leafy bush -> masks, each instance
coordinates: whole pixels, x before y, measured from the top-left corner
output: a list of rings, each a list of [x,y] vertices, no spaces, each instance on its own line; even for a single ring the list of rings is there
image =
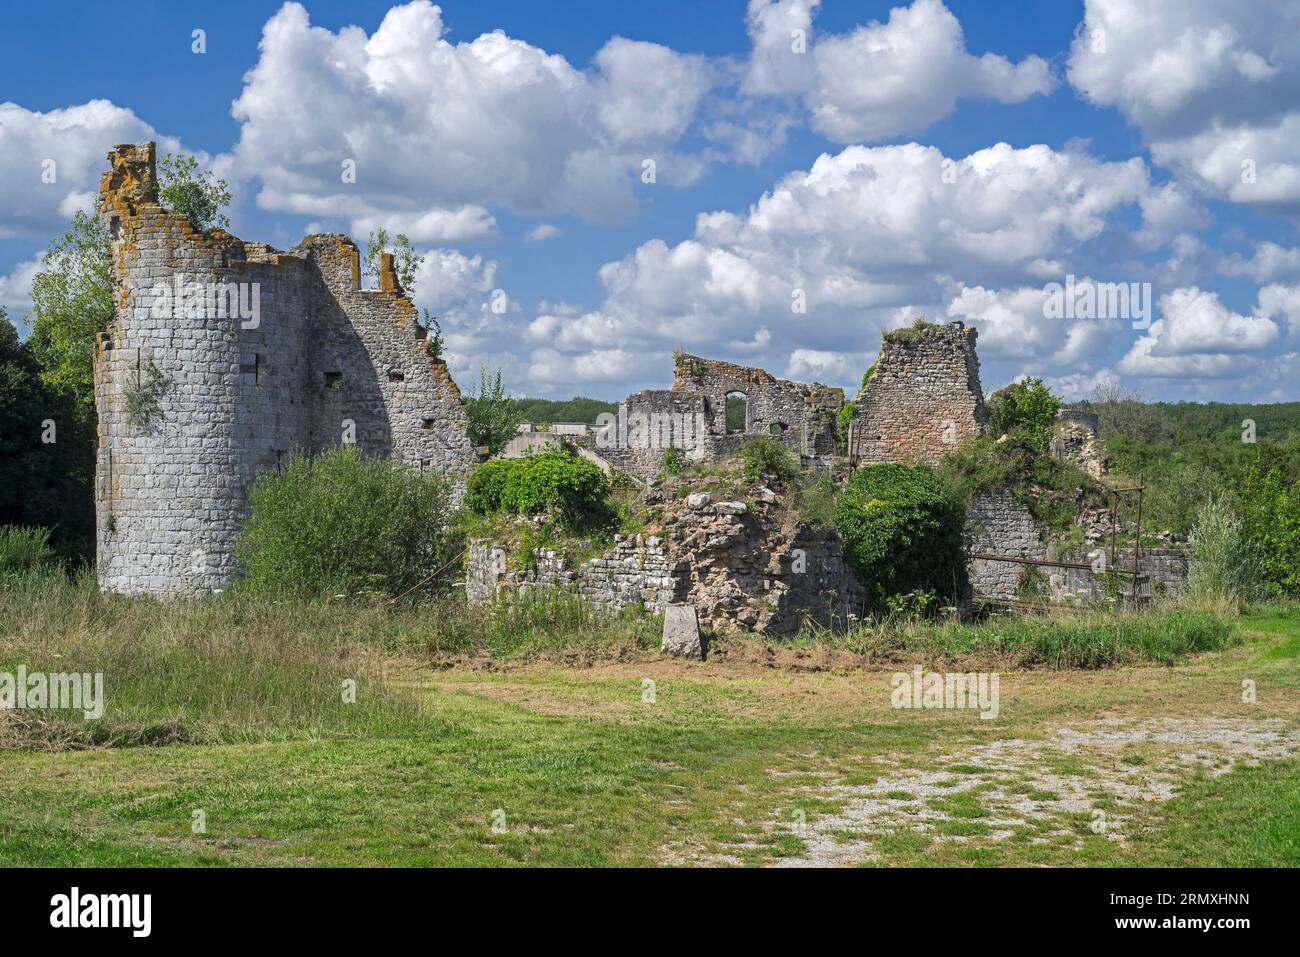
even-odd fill
[[[950,599],[964,595],[968,587],[962,537],[964,509],[949,496],[930,468],[881,463],[856,471],[835,506],[834,523],[844,540],[846,555],[867,589],[872,610],[886,610],[889,597],[925,590]]]
[[[1260,557],[1261,565],[1260,573],[1269,590],[1293,595],[1300,593],[1300,444],[1293,439],[1285,446],[1260,445],[1255,456],[1242,464],[1233,478],[1232,486],[1236,503],[1240,509],[1245,536]]]
[[[1220,496],[1211,496],[1200,509],[1190,539],[1194,554],[1187,585],[1190,594],[1197,597],[1222,598],[1243,602],[1259,595],[1263,578],[1263,565],[1255,547],[1246,536],[1241,519],[1235,514],[1227,501]]]
[[[523,420],[521,410],[504,388],[501,369],[491,373],[485,364],[480,369],[480,381],[477,393],[466,398],[467,428],[476,445],[486,447],[490,454],[498,454],[517,433],[519,425]]]
[[[848,401],[842,406],[838,415],[837,426],[837,443],[841,454],[847,454],[848,440],[850,427],[857,408],[857,401]]]
[[[19,578],[31,572],[47,568],[57,562],[57,557],[50,544],[50,530],[44,527],[0,526],[0,585]]]
[[[564,525],[574,528],[604,525],[612,518],[609,481],[598,466],[566,450],[552,449],[538,454],[516,459],[495,459],[482,463],[471,475],[467,484],[466,505],[474,511],[485,514],[495,512],[523,515],[556,514]]]
[[[995,439],[991,433],[969,439],[941,461],[936,468],[937,474],[954,499],[964,502],[979,491],[1009,488],[1018,501],[1029,509],[1036,519],[1054,530],[1066,529],[1084,508],[1099,508],[1108,505],[1107,493],[1101,485],[1072,463],[1061,461],[1047,454],[1023,428],[1017,427],[1002,440]]]
[[[785,445],[773,439],[758,439],[745,442],[739,447],[738,454],[744,465],[744,478],[750,482],[756,482],[767,476],[782,481],[791,479],[798,474],[799,464]]]
[[[671,476],[677,476],[682,474],[685,469],[685,463],[681,455],[679,448],[675,446],[670,446],[665,452],[663,456],[661,470],[664,475]]]
[[[315,597],[329,592],[401,594],[441,569],[443,573],[428,588],[434,590],[450,581],[458,547],[448,525],[451,509],[449,489],[443,479],[435,474],[411,472],[395,461],[365,457],[353,446],[342,446],[313,457],[294,455],[283,469],[264,473],[255,480],[250,496],[250,513],[236,548],[244,573],[242,589],[257,594]]]
[[[1011,384],[993,393],[986,405],[988,417],[988,431],[994,438],[1020,430],[1038,448],[1044,451],[1061,401],[1049,391],[1040,379],[1028,378],[1023,381]]]

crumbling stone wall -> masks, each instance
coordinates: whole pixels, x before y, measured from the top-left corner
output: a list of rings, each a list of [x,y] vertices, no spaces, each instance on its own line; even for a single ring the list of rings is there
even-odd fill
[[[472,542],[468,548],[465,581],[467,598],[472,605],[488,600],[502,588],[521,596],[532,588],[556,588],[579,595],[595,607],[612,611],[638,604],[658,614],[672,601],[675,585],[663,539],[657,536],[617,535],[612,549],[606,555],[575,567],[553,551],[538,550],[524,567],[511,567],[511,555],[498,544],[484,541]]]
[[[159,203],[154,143],[119,146],[108,155],[111,168],[100,181],[100,211],[111,238],[115,315],[95,347],[95,387],[99,426],[96,490],[98,572],[101,589],[128,593],[193,594],[227,586],[235,570],[234,545],[246,508],[248,486],[259,470],[276,466],[294,449],[313,451],[352,440],[368,453],[395,456],[411,466],[446,472],[458,497],[476,455],[465,428],[465,410],[445,365],[428,357],[413,306],[400,290],[389,257],[384,260],[379,291],[361,292],[358,249],[344,236],[313,236],[288,253],[240,240],[219,229],[205,235]],[[237,306],[257,304],[247,316]]]
[[[756,438],[777,438],[796,454],[806,456],[824,456],[836,453],[836,428],[838,413],[844,402],[843,390],[818,383],[808,384],[775,378],[763,369],[703,358],[679,352],[675,356],[673,390],[704,396],[712,456],[722,457],[741,442]],[[734,392],[744,393],[747,404],[747,421],[742,432],[728,434],[726,424],[726,395]]]
[[[848,440],[850,460],[854,466],[891,462],[935,464],[969,437],[983,434],[986,424],[976,347],[976,330],[956,321],[942,325],[932,325],[887,331],[874,371],[859,394]]]
[[[517,594],[534,587],[558,587],[580,595],[597,607],[615,610],[639,603],[657,614],[668,604],[691,604],[702,622],[716,628],[738,628],[776,635],[791,635],[807,622],[840,629],[861,612],[866,595],[846,562],[838,533],[798,521],[787,527],[775,514],[776,494],[766,489],[755,508],[738,501],[714,502],[706,492],[675,502],[664,518],[659,535],[618,537],[610,553],[574,568],[552,552],[537,553],[527,569],[512,568],[511,555],[498,543],[476,542],[469,548],[465,590],[471,603],[485,601],[502,588]]]
[[[596,428],[581,440],[605,459],[641,481],[652,479],[660,472],[667,449],[676,447],[686,462],[719,461],[731,456],[743,442],[759,438],[778,439],[796,455],[818,459],[836,453],[838,416],[844,401],[842,389],[777,379],[764,370],[678,353],[675,358],[675,378],[671,389],[648,389],[629,395],[614,415],[601,415]],[[726,396],[733,391],[746,394],[747,418],[745,430],[728,433],[726,425]]]
[[[664,390],[644,390],[629,395],[612,418],[603,417],[599,427],[581,440],[593,447],[597,454],[620,469],[642,480],[649,480],[661,471],[665,452],[675,446],[687,462],[704,462],[711,451],[706,400],[702,395]]]
[[[1109,464],[1106,447],[1099,437],[1099,419],[1096,414],[1075,410],[1060,409],[1056,415],[1056,422],[1049,443],[1049,452],[1054,458],[1072,463],[1094,479],[1100,479],[1109,472]]]
[[[968,554],[988,554],[1028,559],[1042,559],[1047,556],[1042,531],[1029,509],[1018,501],[1009,489],[983,490],[974,496],[967,510],[966,533]],[[1012,562],[971,559],[968,564],[968,573],[973,594],[978,597],[1005,599],[1016,598],[1026,575],[1027,566]]]
[[[1188,547],[1142,548],[1138,558],[1138,595],[1143,598],[1178,596],[1185,588],[1193,553]],[[1065,603],[1093,604],[1108,599],[1105,577],[1080,569],[1052,569],[1048,577],[1050,594],[1054,601]],[[1132,580],[1129,574],[1133,567],[1133,547],[1117,547],[1113,561],[1104,543],[1098,543],[1091,551],[1072,551],[1065,560],[1082,563],[1091,563],[1097,547],[1106,553],[1106,567],[1123,571],[1109,587],[1127,597],[1130,593]]]

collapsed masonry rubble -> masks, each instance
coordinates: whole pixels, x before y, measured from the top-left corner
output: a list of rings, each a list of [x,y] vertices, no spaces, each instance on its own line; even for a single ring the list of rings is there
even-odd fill
[[[226,587],[235,569],[234,548],[250,482],[259,470],[275,466],[296,450],[314,451],[350,441],[369,454],[397,457],[411,467],[447,473],[459,492],[476,458],[461,397],[443,361],[429,355],[415,309],[400,287],[389,255],[381,262],[379,290],[361,290],[359,250],[345,235],[311,235],[289,252],[238,239],[221,230],[199,233],[186,217],[160,205],[153,142],[114,148],[100,186],[100,213],[111,237],[115,313],[109,328],[98,337],[94,365],[99,431],[96,489],[98,577],[102,589],[132,594],[194,594]]]
[[[735,500],[716,501],[708,491],[683,494],[685,487],[669,482],[645,495],[643,504],[658,516],[646,532],[633,536],[617,536],[613,548],[605,555],[574,566],[551,550],[529,556],[514,554],[497,542],[477,542],[471,546],[466,573],[466,593],[474,604],[488,599],[502,589],[521,594],[538,587],[558,587],[580,595],[595,606],[612,611],[638,605],[660,614],[669,605],[692,604],[702,624],[716,628],[737,625],[760,633],[790,635],[807,622],[839,628],[860,611],[865,594],[847,564],[837,532],[790,519],[779,494],[766,487],[751,489],[752,504]]]

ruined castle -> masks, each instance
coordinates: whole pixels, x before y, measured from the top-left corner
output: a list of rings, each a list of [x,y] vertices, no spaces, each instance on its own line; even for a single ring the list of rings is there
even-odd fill
[[[313,235],[285,252],[220,231],[198,232],[186,216],[160,205],[153,143],[114,148],[100,186],[100,214],[111,239],[114,318],[97,340],[94,364],[99,427],[96,490],[98,576],[102,589],[129,594],[201,594],[226,587],[236,572],[235,546],[254,477],[297,451],[313,453],[342,443],[446,476],[457,499],[480,456],[470,437],[461,395],[398,280],[391,255],[381,256],[377,290],[362,290],[360,251],[346,235]],[[777,440],[809,466],[837,471],[880,462],[936,462],[986,426],[974,330],[956,322],[887,331],[879,358],[862,382],[846,437],[842,434],[843,390],[775,378],[764,370],[677,352],[672,386],[629,395],[612,421],[572,439],[586,456],[651,485],[673,447],[689,462],[721,462],[755,437]],[[692,495],[684,507],[670,494],[647,486],[644,505],[661,504],[665,531],[658,537],[619,541],[609,555],[574,570],[544,555],[528,572],[507,572],[487,543],[472,549],[465,579],[472,599],[508,587],[547,583],[571,587],[607,608],[693,603],[708,621],[784,633],[806,620],[829,622],[854,607],[859,591],[833,532],[806,524],[774,525],[774,492],[755,488],[755,506]],[[1025,507],[1001,490],[972,503],[968,535],[973,551],[1041,560],[1047,543]],[[1094,417],[1063,412],[1051,451],[1098,478],[1107,468]],[[1015,565],[976,559],[970,568],[977,593],[1013,596],[1021,577]],[[1177,587],[1180,571],[1171,565],[1151,572]],[[743,415],[728,417],[728,399],[742,402]],[[1089,582],[1065,581],[1067,592],[1093,587]]]
[[[343,235],[314,235],[287,252],[240,240],[219,229],[205,234],[159,203],[154,143],[114,148],[100,186],[100,214],[111,238],[115,310],[110,327],[98,337],[94,365],[99,427],[96,488],[98,574],[101,589],[131,594],[192,594],[223,588],[235,572],[234,546],[253,477],[297,450],[314,451],[350,442],[369,454],[396,457],[415,469],[432,469],[449,475],[459,495],[476,458],[460,394],[444,363],[430,353],[413,304],[403,293],[388,255],[381,262],[378,291],[361,290],[360,250]]]

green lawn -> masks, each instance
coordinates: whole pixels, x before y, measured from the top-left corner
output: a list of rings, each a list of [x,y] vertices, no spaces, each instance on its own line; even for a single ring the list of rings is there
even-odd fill
[[[1277,609],[1243,619],[1244,643],[1167,666],[1153,664],[1091,670],[1001,670],[1001,714],[991,722],[970,711],[898,710],[890,707],[890,669],[791,670],[729,660],[682,664],[639,652],[588,667],[492,662],[438,669],[408,648],[390,653],[352,706],[365,711],[368,693],[387,720],[333,720],[306,707],[288,710],[274,734],[244,722],[191,743],[64,750],[0,749],[0,865],[574,865],[827,863],[831,864],[1300,866],[1300,614]],[[255,694],[237,684],[234,699],[252,707],[279,686],[272,681]],[[1272,750],[1257,763],[1245,752],[1262,741]],[[1256,683],[1256,702],[1241,700],[1245,680]],[[299,714],[314,727],[285,732]],[[196,811],[206,819],[206,833],[193,833]],[[1202,751],[1200,763],[1184,764],[1180,755]],[[1105,832],[1097,831],[1096,812],[1107,815]]]

